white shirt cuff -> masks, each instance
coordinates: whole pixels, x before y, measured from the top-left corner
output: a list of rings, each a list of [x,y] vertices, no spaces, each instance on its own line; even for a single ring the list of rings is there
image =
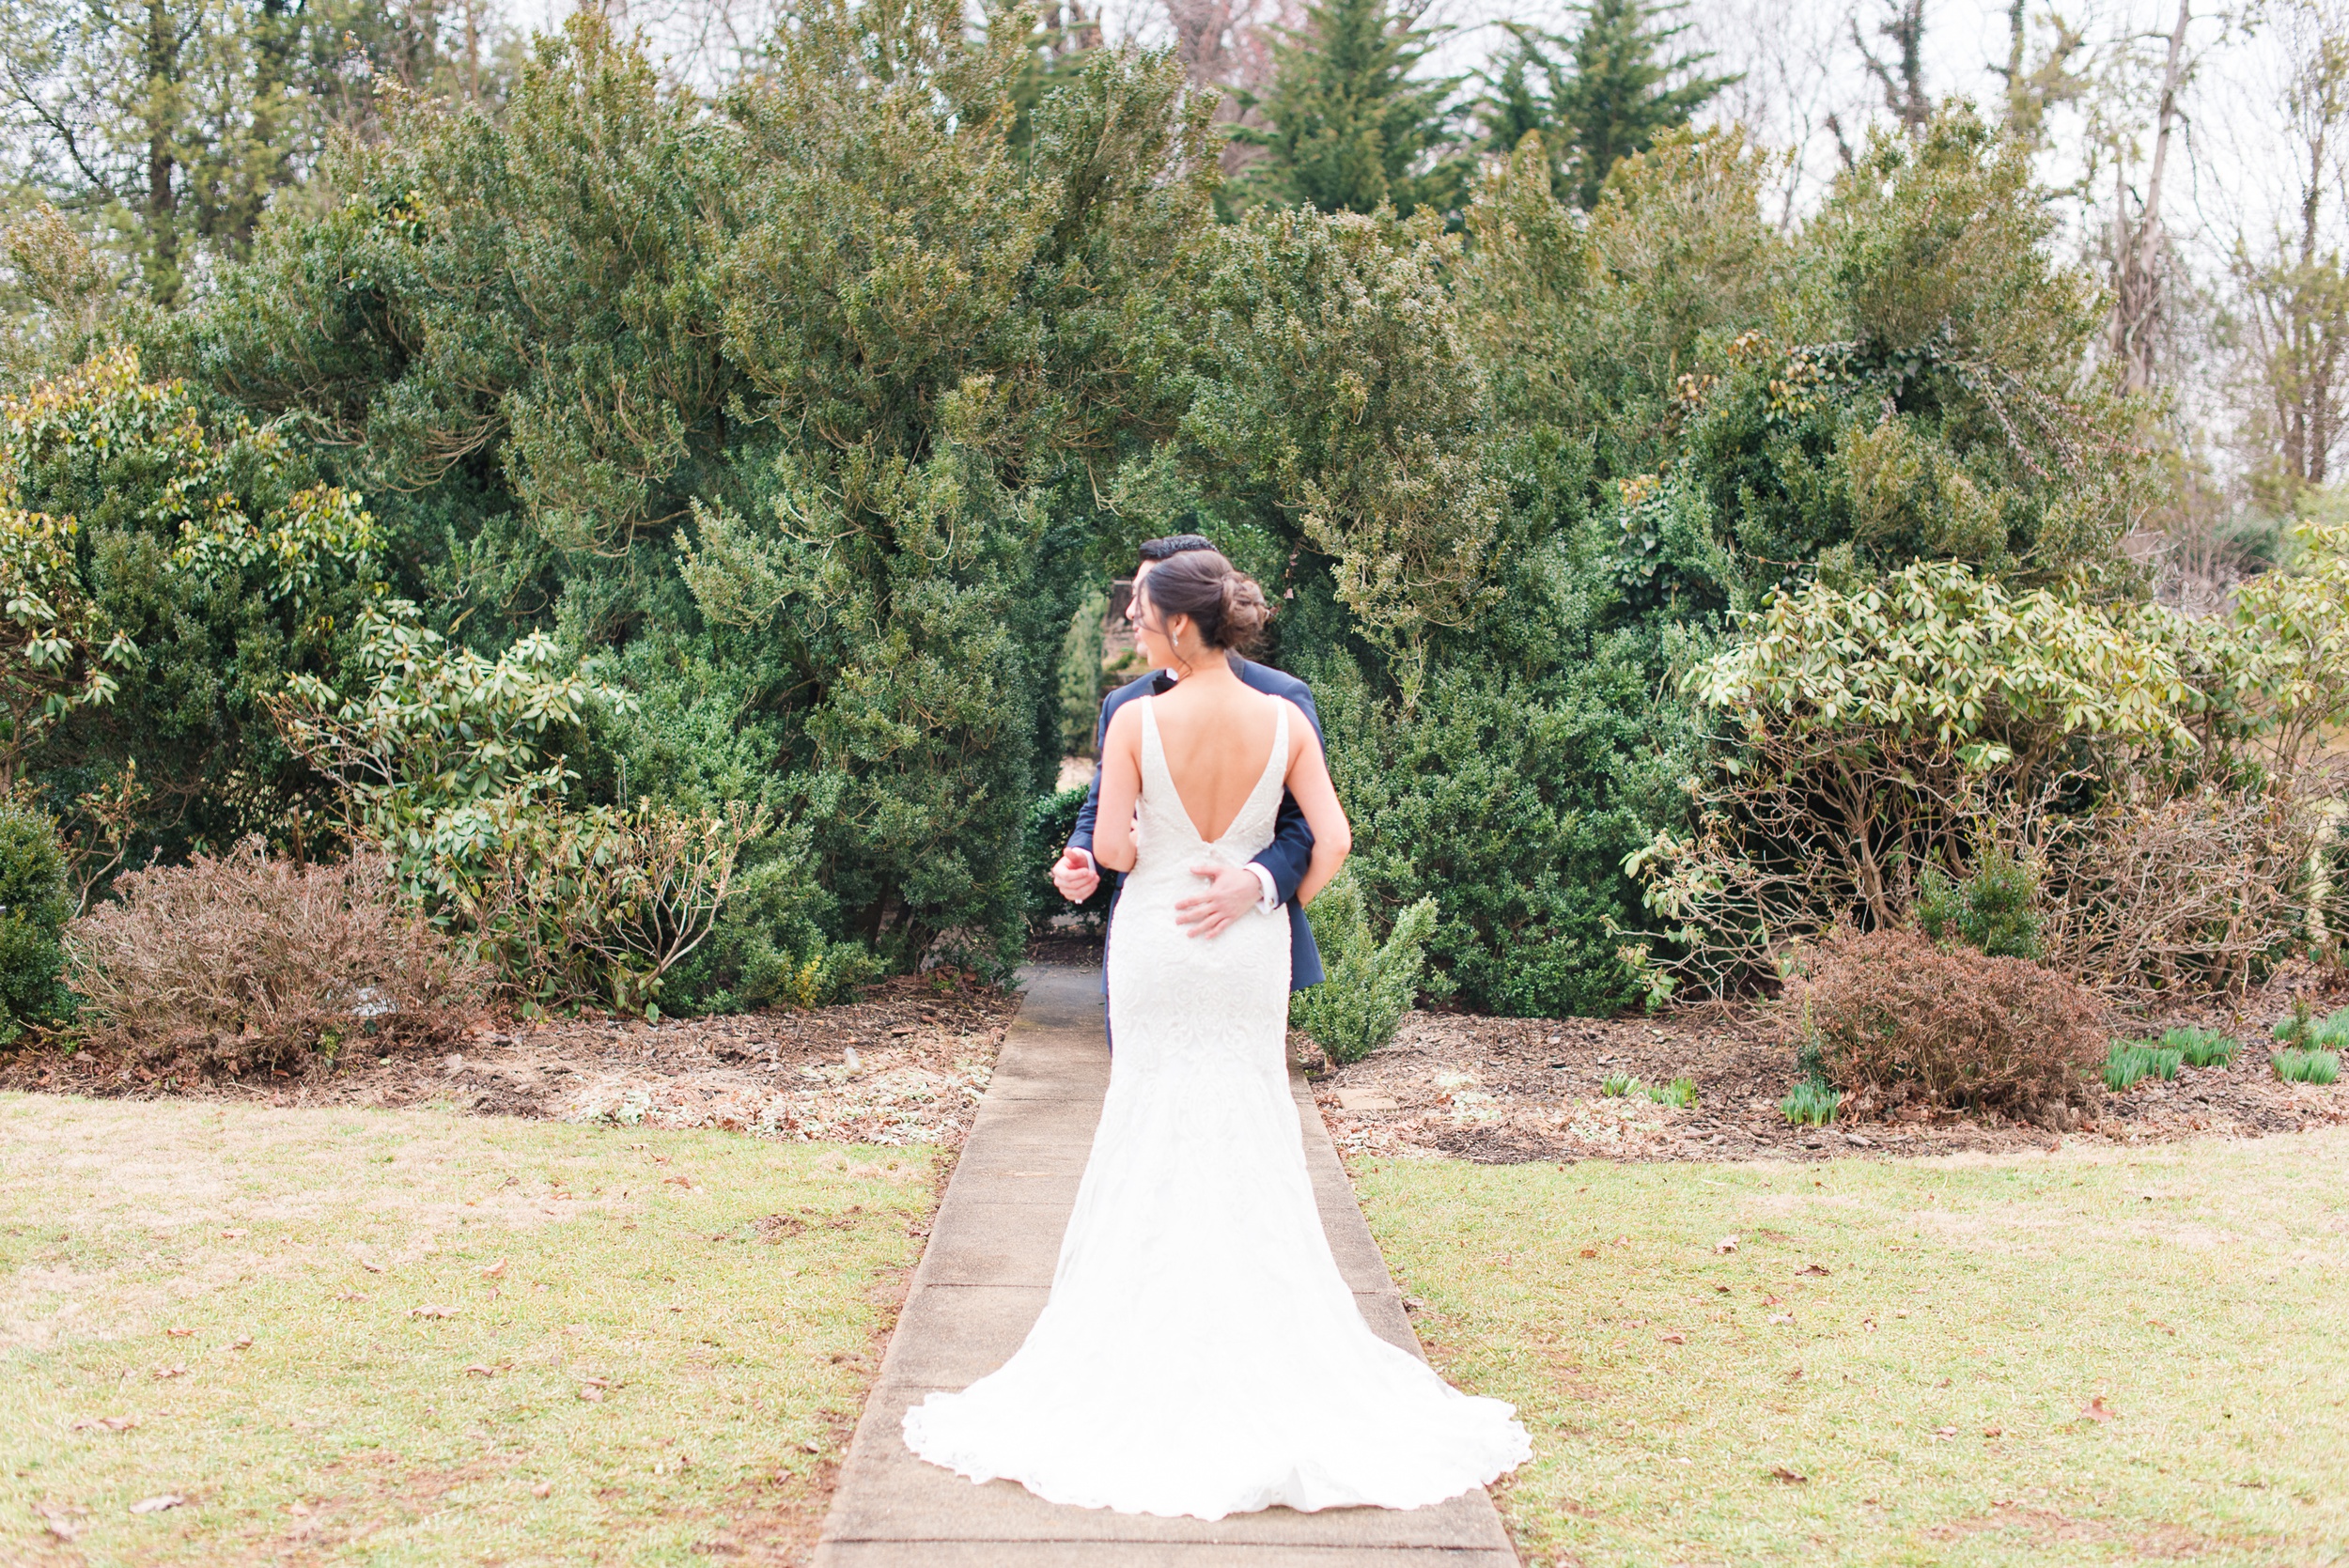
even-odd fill
[[[1277,891],[1271,873],[1260,864],[1252,862],[1246,867],[1256,877],[1262,891],[1257,906],[1258,912],[1270,913],[1279,907]]]

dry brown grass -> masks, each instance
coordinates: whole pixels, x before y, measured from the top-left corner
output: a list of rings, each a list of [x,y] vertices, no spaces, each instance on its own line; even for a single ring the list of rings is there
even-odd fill
[[[1424,1158],[1356,1161],[1356,1190],[1439,1366],[1468,1390],[1515,1402],[1535,1446],[1500,1498],[1527,1568],[1735,1564],[1743,1568],[2103,1568],[2158,1560],[2227,1568],[2320,1568],[2349,1553],[2349,1496],[2340,1483],[2349,1416],[2349,1343],[2331,1328],[2349,1301],[2349,1213],[2338,1189],[2349,1129],[2293,1137],[1916,1162],[1854,1158],[1818,1164],[1489,1166]]]
[[[441,1046],[458,1037],[482,1004],[487,977],[402,902],[386,859],[366,852],[334,865],[298,865],[273,858],[253,838],[216,858],[198,856],[188,864],[127,874],[118,880],[119,902],[105,904],[71,925],[67,939],[70,974],[92,1046],[151,1063],[175,1062],[202,1073],[300,1065],[361,1035],[374,1048]]]
[[[416,1111],[290,1110],[213,1102],[102,1102],[0,1094],[0,1563],[50,1565],[360,1563],[377,1565],[802,1562],[935,1194],[936,1152],[775,1144],[717,1133],[592,1128]],[[132,1505],[160,1496],[182,1501],[138,1514]]]

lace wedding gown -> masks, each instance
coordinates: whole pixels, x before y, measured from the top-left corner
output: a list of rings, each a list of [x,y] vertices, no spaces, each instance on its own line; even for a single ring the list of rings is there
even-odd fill
[[[1241,866],[1272,840],[1288,753],[1288,705],[1283,704],[1268,767],[1230,829],[1213,844],[1203,843],[1172,784],[1150,697],[1144,697],[1137,862],[1115,906],[1107,955],[1114,1053],[1104,1109],[1062,1247],[1050,1299],[1022,1346],[1007,1364],[959,1393],[934,1393],[904,1417],[905,1440],[919,1456],[979,1482],[1009,1477],[1051,1502],[1207,1519],[1280,1505],[1306,1512],[1352,1504],[1408,1508],[1438,1502],[1489,1481],[1531,1454],[1510,1405],[1455,1391],[1423,1362],[1373,1334],[1338,1270],[1318,1219],[1284,1063],[1290,952],[1284,914],[1252,911],[1210,940],[1178,928],[1173,906],[1199,885],[1186,869],[1205,859]]]

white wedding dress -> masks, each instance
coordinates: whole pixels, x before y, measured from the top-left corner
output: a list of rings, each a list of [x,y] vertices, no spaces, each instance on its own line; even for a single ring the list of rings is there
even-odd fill
[[[1208,1519],[1271,1507],[1426,1506],[1487,1482],[1529,1457],[1531,1445],[1510,1405],[1453,1390],[1426,1364],[1372,1333],[1338,1269],[1320,1224],[1284,1064],[1290,956],[1285,914],[1252,911],[1209,940],[1177,927],[1174,905],[1199,885],[1186,869],[1205,859],[1241,866],[1272,841],[1288,753],[1288,706],[1283,702],[1267,768],[1229,831],[1205,845],[1172,784],[1150,697],[1144,697],[1137,862],[1115,908],[1107,954],[1113,1052],[1110,1086],[1046,1305],[1022,1346],[1006,1365],[958,1393],[934,1393],[904,1417],[905,1440],[919,1456],[979,1482],[1008,1477],[1052,1502]]]

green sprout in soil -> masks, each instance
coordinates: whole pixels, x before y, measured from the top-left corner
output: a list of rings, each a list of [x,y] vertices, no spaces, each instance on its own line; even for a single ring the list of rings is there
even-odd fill
[[[2185,1065],[2194,1067],[2229,1066],[2241,1048],[2241,1041],[2218,1032],[2195,1026],[2178,1026],[2165,1032],[2160,1042],[2163,1047],[2181,1052]]]
[[[1645,1092],[1649,1098],[1660,1104],[1685,1109],[1693,1107],[1696,1102],[1696,1084],[1692,1078],[1682,1076],[1664,1085],[1647,1087]]]
[[[2104,1071],[2105,1082],[2114,1092],[2125,1091],[2147,1076],[2168,1080],[2174,1079],[2186,1056],[2185,1049],[2170,1048],[2148,1039],[2112,1041]]]
[[[2339,1055],[2336,1051],[2287,1049],[2271,1054],[2271,1064],[2278,1078],[2283,1081],[2327,1085],[2334,1083],[2339,1076]]]
[[[2274,1038],[2282,1045],[2306,1049],[2325,1049],[2338,1052],[2349,1048],[2349,1008],[2342,1008],[2325,1017],[2317,1018],[2306,998],[2295,998],[2293,1014],[2274,1026]]]
[[[1617,1073],[1609,1075],[1602,1080],[1602,1095],[1609,1097],[1624,1097],[1636,1092],[1641,1087],[1639,1079],[1630,1075]]]
[[[1799,1083],[1781,1100],[1780,1108],[1790,1124],[1814,1126],[1825,1126],[1836,1117],[1838,1096],[1833,1088],[1811,1079]]]
[[[2123,1092],[2135,1086],[2149,1072],[2153,1052],[2144,1043],[2138,1041],[2117,1041],[2112,1043],[2102,1073],[2107,1088],[2116,1093]]]

